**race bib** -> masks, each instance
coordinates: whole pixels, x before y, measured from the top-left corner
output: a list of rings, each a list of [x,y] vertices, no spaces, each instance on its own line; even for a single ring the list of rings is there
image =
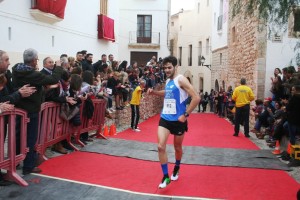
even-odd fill
[[[163,112],[161,113],[166,114],[174,114],[178,113],[176,111],[176,100],[174,99],[164,99],[164,103]]]

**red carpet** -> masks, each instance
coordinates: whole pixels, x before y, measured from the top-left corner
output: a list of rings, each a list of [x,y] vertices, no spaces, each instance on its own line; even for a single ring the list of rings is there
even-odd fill
[[[189,129],[185,137],[183,144],[185,146],[201,146],[205,147],[226,148],[245,149],[254,150],[258,150],[259,148],[241,133],[239,137],[234,137],[232,136],[234,132],[233,127],[228,121],[213,114],[203,113],[194,113],[190,115],[188,121],[189,125]],[[129,129],[126,130],[113,137],[122,139],[156,143],[157,141],[157,129],[160,116],[157,115],[139,124],[139,126],[142,131],[137,133]],[[169,136],[168,144],[172,144],[173,137]]]
[[[158,184],[161,180],[161,170],[158,163],[119,157],[115,157],[92,153],[75,152],[67,155],[53,158],[45,162],[40,166],[43,171],[43,174],[56,177],[117,188],[138,192],[166,195],[184,196],[208,198],[247,200],[260,199],[274,199],[278,200],[295,199],[297,190],[300,188],[299,184],[289,176],[286,172],[277,170],[269,170],[223,167],[214,167],[191,165],[182,165],[181,168],[180,180],[173,182],[165,189],[161,190],[157,189]],[[169,171],[172,171],[173,165],[169,165]]]

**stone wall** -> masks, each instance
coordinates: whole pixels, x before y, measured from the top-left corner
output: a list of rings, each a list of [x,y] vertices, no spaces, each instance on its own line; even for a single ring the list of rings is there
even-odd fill
[[[223,81],[226,88],[230,85],[234,87],[240,85],[240,80],[242,77],[246,78],[248,84],[253,90],[257,98],[264,98],[266,66],[266,54],[267,36],[265,27],[262,22],[260,22],[256,16],[258,15],[256,11],[252,16],[245,15],[245,5],[248,0],[240,0],[240,11],[233,16],[233,5],[236,0],[230,0],[229,4],[228,37],[228,46],[220,49],[214,50],[212,64],[212,84],[215,85],[215,81],[217,80],[219,84],[219,88],[223,87]],[[220,64],[220,53],[222,53],[222,64]]]
[[[232,85],[228,79],[228,67],[227,69],[228,63],[228,48],[227,46],[222,48],[217,49],[212,52],[212,71],[211,69],[212,74],[212,78],[211,83],[212,89],[219,90],[221,86],[222,88],[224,87],[222,84],[223,80],[225,83],[225,89],[230,85]],[[220,56],[222,53],[222,60],[221,62]]]
[[[140,108],[140,122],[149,118],[161,112],[163,104],[163,97],[158,96],[154,95],[148,95],[145,93],[143,93],[143,97],[141,101]],[[115,119],[109,120],[106,118],[107,119],[105,123],[109,126],[110,124],[115,123],[117,127],[122,127],[126,128],[130,127],[131,121],[131,109],[129,105],[128,107],[126,107],[122,110],[118,110],[112,115],[116,118]],[[164,85],[159,85],[154,89],[156,90],[160,90],[164,88]]]

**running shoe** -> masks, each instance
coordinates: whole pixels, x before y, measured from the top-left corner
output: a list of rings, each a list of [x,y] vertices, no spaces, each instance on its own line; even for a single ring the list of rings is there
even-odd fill
[[[133,131],[138,132],[142,131],[138,128],[135,129],[133,129]]]
[[[179,171],[180,167],[175,165],[171,178],[172,181],[174,181],[178,180],[179,176]]]
[[[165,188],[170,182],[170,179],[168,175],[165,175],[162,180],[162,181],[159,185],[158,187],[161,189]]]

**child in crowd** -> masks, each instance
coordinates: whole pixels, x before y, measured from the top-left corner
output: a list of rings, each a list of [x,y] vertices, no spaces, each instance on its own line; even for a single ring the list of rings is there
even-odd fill
[[[143,80],[141,80],[140,83],[140,85],[136,87],[132,94],[132,98],[130,102],[131,108],[131,127],[135,132],[139,132],[141,131],[137,125],[138,125],[139,119],[140,118],[139,107],[142,94],[143,89],[145,88],[146,82]]]

